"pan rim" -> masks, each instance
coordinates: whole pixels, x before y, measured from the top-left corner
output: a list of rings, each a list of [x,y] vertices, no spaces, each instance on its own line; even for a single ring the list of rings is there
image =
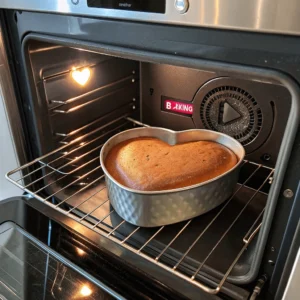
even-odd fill
[[[206,186],[228,175],[237,169],[242,163],[246,154],[243,146],[238,141],[226,134],[210,130],[204,129],[192,129],[180,131],[175,131],[161,127],[143,127],[141,128],[135,128],[126,130],[119,133],[107,140],[101,149],[100,154],[100,163],[103,171],[106,176],[115,184],[119,187],[128,192],[143,195],[157,195],[169,193],[171,194],[195,189],[201,187]],[[236,144],[237,147],[239,147],[242,154],[239,157],[234,150],[230,148],[226,145],[227,149],[228,148],[236,154],[239,160],[236,165],[224,173],[223,173],[218,176],[206,181],[196,184],[180,188],[174,189],[163,190],[153,191],[145,191],[133,189],[125,186],[117,181],[113,177],[105,167],[104,158],[104,154],[105,150],[111,141],[115,139],[120,136],[132,131],[142,131],[146,129],[152,129],[166,131],[172,134],[176,134],[186,132],[200,132],[212,133],[223,137],[227,139]],[[152,137],[149,135],[145,135],[145,137]],[[138,137],[143,137],[142,135]],[[219,143],[224,146],[223,144]]]

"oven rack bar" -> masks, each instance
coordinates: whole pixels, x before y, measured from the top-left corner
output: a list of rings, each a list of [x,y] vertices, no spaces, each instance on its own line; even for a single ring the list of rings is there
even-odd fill
[[[111,112],[103,116],[84,125],[78,128],[74,129],[70,131],[64,132],[55,132],[54,135],[65,138],[69,138],[81,132],[94,126],[95,125],[100,123],[100,125],[106,122],[105,120],[106,120],[114,115],[118,110]],[[128,111],[133,109],[133,103],[132,103],[125,105],[121,108],[126,109],[128,110]],[[132,122],[130,117],[128,120],[128,121]]]
[[[37,163],[41,164],[40,168],[35,168],[35,170],[27,173],[20,178],[16,180],[18,182],[32,175],[36,172],[41,170],[46,167],[50,167],[52,170],[57,171],[61,174],[60,168],[55,168],[50,164],[56,163],[60,160],[81,149],[102,138],[106,135],[110,133],[114,132],[118,130],[122,127],[126,125],[126,123],[122,123],[121,125],[117,126],[112,130],[107,131],[103,134],[96,138],[91,140],[85,141],[85,139],[91,136],[100,132],[111,125],[115,124],[120,121],[126,121],[126,119],[129,114],[124,114],[112,121],[108,122],[104,125],[101,125],[89,132],[81,136],[80,136],[64,145],[53,151],[36,159],[29,163],[24,165],[18,169],[21,169],[18,171],[24,171],[25,169],[30,167]],[[75,149],[72,149],[66,152],[64,152],[57,157],[54,156],[62,151],[66,151],[67,148],[74,144],[77,145]],[[48,162],[44,162],[45,158],[46,159],[50,157],[54,157]],[[18,172],[16,168],[16,170],[11,171],[6,175],[11,174]],[[69,174],[64,172],[64,176],[65,175]]]
[[[69,175],[75,172],[75,170],[69,171],[71,172],[66,172],[62,171],[62,169],[73,164],[78,162],[79,161],[83,158],[92,153],[95,151],[100,150],[103,145],[103,144],[99,145],[95,147],[91,150],[73,158],[66,158],[70,155],[77,152],[77,151],[86,147],[100,140],[106,136],[114,132],[115,132],[128,124],[129,123],[125,121],[113,129],[107,131],[103,134],[87,142],[83,142],[77,147],[76,148],[66,152],[64,152],[57,158],[47,163],[46,163],[39,159],[39,163],[43,166],[40,168],[46,167],[50,168],[54,172],[46,174],[49,176],[55,172],[57,172],[63,175]],[[69,161],[68,162],[58,167],[51,166],[56,162],[62,158],[66,159]],[[100,126],[101,130],[104,127]],[[25,176],[20,179],[22,179],[27,176]]]
[[[117,89],[99,97],[94,98],[76,106],[66,109],[56,109],[56,107],[53,111],[54,115],[55,113],[62,114],[68,114],[81,109],[94,103],[99,101],[116,94],[121,92],[122,91],[126,90],[127,87],[123,87],[118,89]],[[132,83],[134,83],[137,81],[134,79],[132,79]]]
[[[70,73],[74,69],[67,69],[69,70],[59,71],[53,74],[46,74],[43,72],[41,79],[45,82],[47,82],[47,80],[51,80],[51,79],[63,76]],[[75,68],[75,70],[81,70],[85,68],[87,68],[91,69],[97,66],[98,63],[89,63],[89,64]],[[31,53],[38,53],[34,50],[32,51],[29,52]],[[52,47],[52,49],[55,49],[55,47]],[[56,48],[60,48],[59,46]]]
[[[155,239],[167,226],[159,227],[143,244],[136,248],[132,245],[132,241],[143,228],[137,227],[125,235],[120,229],[128,223],[123,220],[115,226],[108,224],[107,220],[117,212],[110,208],[107,213],[100,217],[95,217],[94,213],[109,204],[109,200],[107,196],[89,210],[83,210],[84,205],[93,201],[100,194],[106,191],[104,176],[97,172],[101,171],[101,166],[97,163],[99,151],[88,150],[91,155],[82,156],[88,158],[73,172],[62,174],[59,168],[49,167],[54,162],[64,161],[68,153],[76,154],[78,150],[84,149],[84,145],[90,145],[94,143],[97,150],[101,148],[101,143],[97,146],[98,138],[90,139],[98,132],[115,123],[116,133],[120,128],[119,121],[131,122],[139,126],[146,125],[131,118],[127,114],[71,141],[67,144],[29,163],[6,174],[6,178],[11,182],[35,198],[63,214],[82,224],[105,237],[110,239],[140,256],[211,294],[218,294],[236,264],[259,231],[264,208],[258,215],[256,219],[247,230],[242,238],[240,250],[228,268],[216,282],[214,286],[209,286],[201,282],[203,268],[208,266],[207,262],[241,217],[249,205],[259,194],[263,193],[262,189],[269,184],[274,172],[274,169],[245,160],[243,166],[251,165],[254,169],[242,183],[238,185],[236,191],[214,217],[208,222],[206,226],[197,236],[173,266],[166,264],[163,259],[172,246],[189,228],[194,220],[186,221],[182,227],[166,246],[153,257],[146,253]],[[259,187],[253,191],[251,198],[245,203],[229,226],[225,228],[222,234],[203,260],[194,270],[192,275],[182,271],[182,265],[192,249],[199,243],[205,234],[214,224],[216,220],[224,215],[227,207],[232,203],[237,195],[241,193],[251,179],[262,169],[267,172]],[[68,178],[67,183],[63,184],[55,191],[46,196],[42,193]],[[79,187],[75,184],[93,174],[97,176],[89,183]],[[58,203],[53,203],[53,197],[66,193],[62,199],[56,199]],[[75,205],[71,205],[69,201],[83,195]],[[93,186],[93,193],[87,196],[83,193]],[[29,183],[23,184],[24,179],[28,180],[31,176],[35,179]],[[70,177],[85,169],[84,173],[74,177]],[[46,178],[54,176],[54,180],[47,182]],[[22,177],[18,178],[14,176],[24,172]],[[85,170],[90,163],[91,169]],[[59,155],[63,150],[64,154]],[[36,188],[36,184],[41,184]],[[75,146],[74,150],[71,146]]]
[[[130,75],[123,78],[107,84],[105,85],[89,91],[78,96],[70,98],[66,100],[56,100],[54,99],[49,101],[52,103],[63,105],[69,104],[82,99],[87,96],[89,96],[95,94],[99,92],[104,91],[113,87],[126,83],[130,84],[131,83],[135,83],[138,78],[136,75],[135,77],[133,72],[133,75]]]

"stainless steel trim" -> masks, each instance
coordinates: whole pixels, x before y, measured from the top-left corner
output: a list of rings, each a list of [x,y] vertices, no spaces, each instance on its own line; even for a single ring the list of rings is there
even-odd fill
[[[175,9],[175,0],[166,0],[166,14],[147,13],[132,11],[92,8],[87,7],[87,0],[79,0],[77,5],[73,4],[71,0],[53,0],[49,1],[31,0],[2,0],[0,4],[0,8],[57,13],[72,15],[76,15],[131,20],[179,25],[206,27],[240,30],[286,34],[294,34],[298,35],[300,32],[300,22],[297,20],[300,13],[300,6],[297,0],[291,0],[287,1],[281,0],[253,0],[249,1],[245,0],[189,0],[189,8],[187,12],[182,14]]]
[[[284,294],[282,300],[297,299],[299,296],[299,292],[300,272],[300,249],[299,249],[294,263],[293,268],[290,275]]]
[[[23,164],[27,162],[27,159],[25,137],[22,123],[16,98],[10,70],[8,60],[6,53],[4,42],[3,31],[0,25],[0,80],[1,92],[3,97],[6,113],[10,124],[10,128],[12,136],[14,142],[14,146],[17,158],[20,164]]]

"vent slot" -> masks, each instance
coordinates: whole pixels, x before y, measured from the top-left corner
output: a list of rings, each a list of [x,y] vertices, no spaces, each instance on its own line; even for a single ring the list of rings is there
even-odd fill
[[[254,97],[246,91],[238,87],[232,86],[220,86],[209,91],[204,97],[200,107],[200,118],[206,129],[213,130],[227,134],[238,140],[241,144],[245,146],[251,143],[259,134],[262,128],[263,122],[263,116],[262,111]]]

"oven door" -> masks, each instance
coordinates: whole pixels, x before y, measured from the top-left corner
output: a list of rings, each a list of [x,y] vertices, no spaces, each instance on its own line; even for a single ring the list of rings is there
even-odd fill
[[[183,294],[179,294],[172,289],[158,281],[152,280],[150,276],[124,264],[122,257],[127,254],[118,248],[93,234],[83,226],[77,224],[75,232],[74,222],[32,198],[24,196],[11,198],[0,201],[0,299],[134,299],[215,299],[222,299],[218,296],[209,295],[191,286],[188,291],[183,287]],[[107,246],[115,255],[106,251]]]
[[[0,218],[0,299],[7,299],[103,299],[125,299],[125,298],[102,282],[90,275],[70,261],[46,245],[47,241],[51,242],[51,223],[32,210],[28,209],[20,197],[15,198],[2,201],[0,205],[1,209]],[[84,257],[86,253],[82,249],[76,248],[79,257]],[[45,228],[37,231],[31,229],[36,228]],[[33,235],[39,236],[40,240]],[[41,242],[43,239],[45,243]]]

